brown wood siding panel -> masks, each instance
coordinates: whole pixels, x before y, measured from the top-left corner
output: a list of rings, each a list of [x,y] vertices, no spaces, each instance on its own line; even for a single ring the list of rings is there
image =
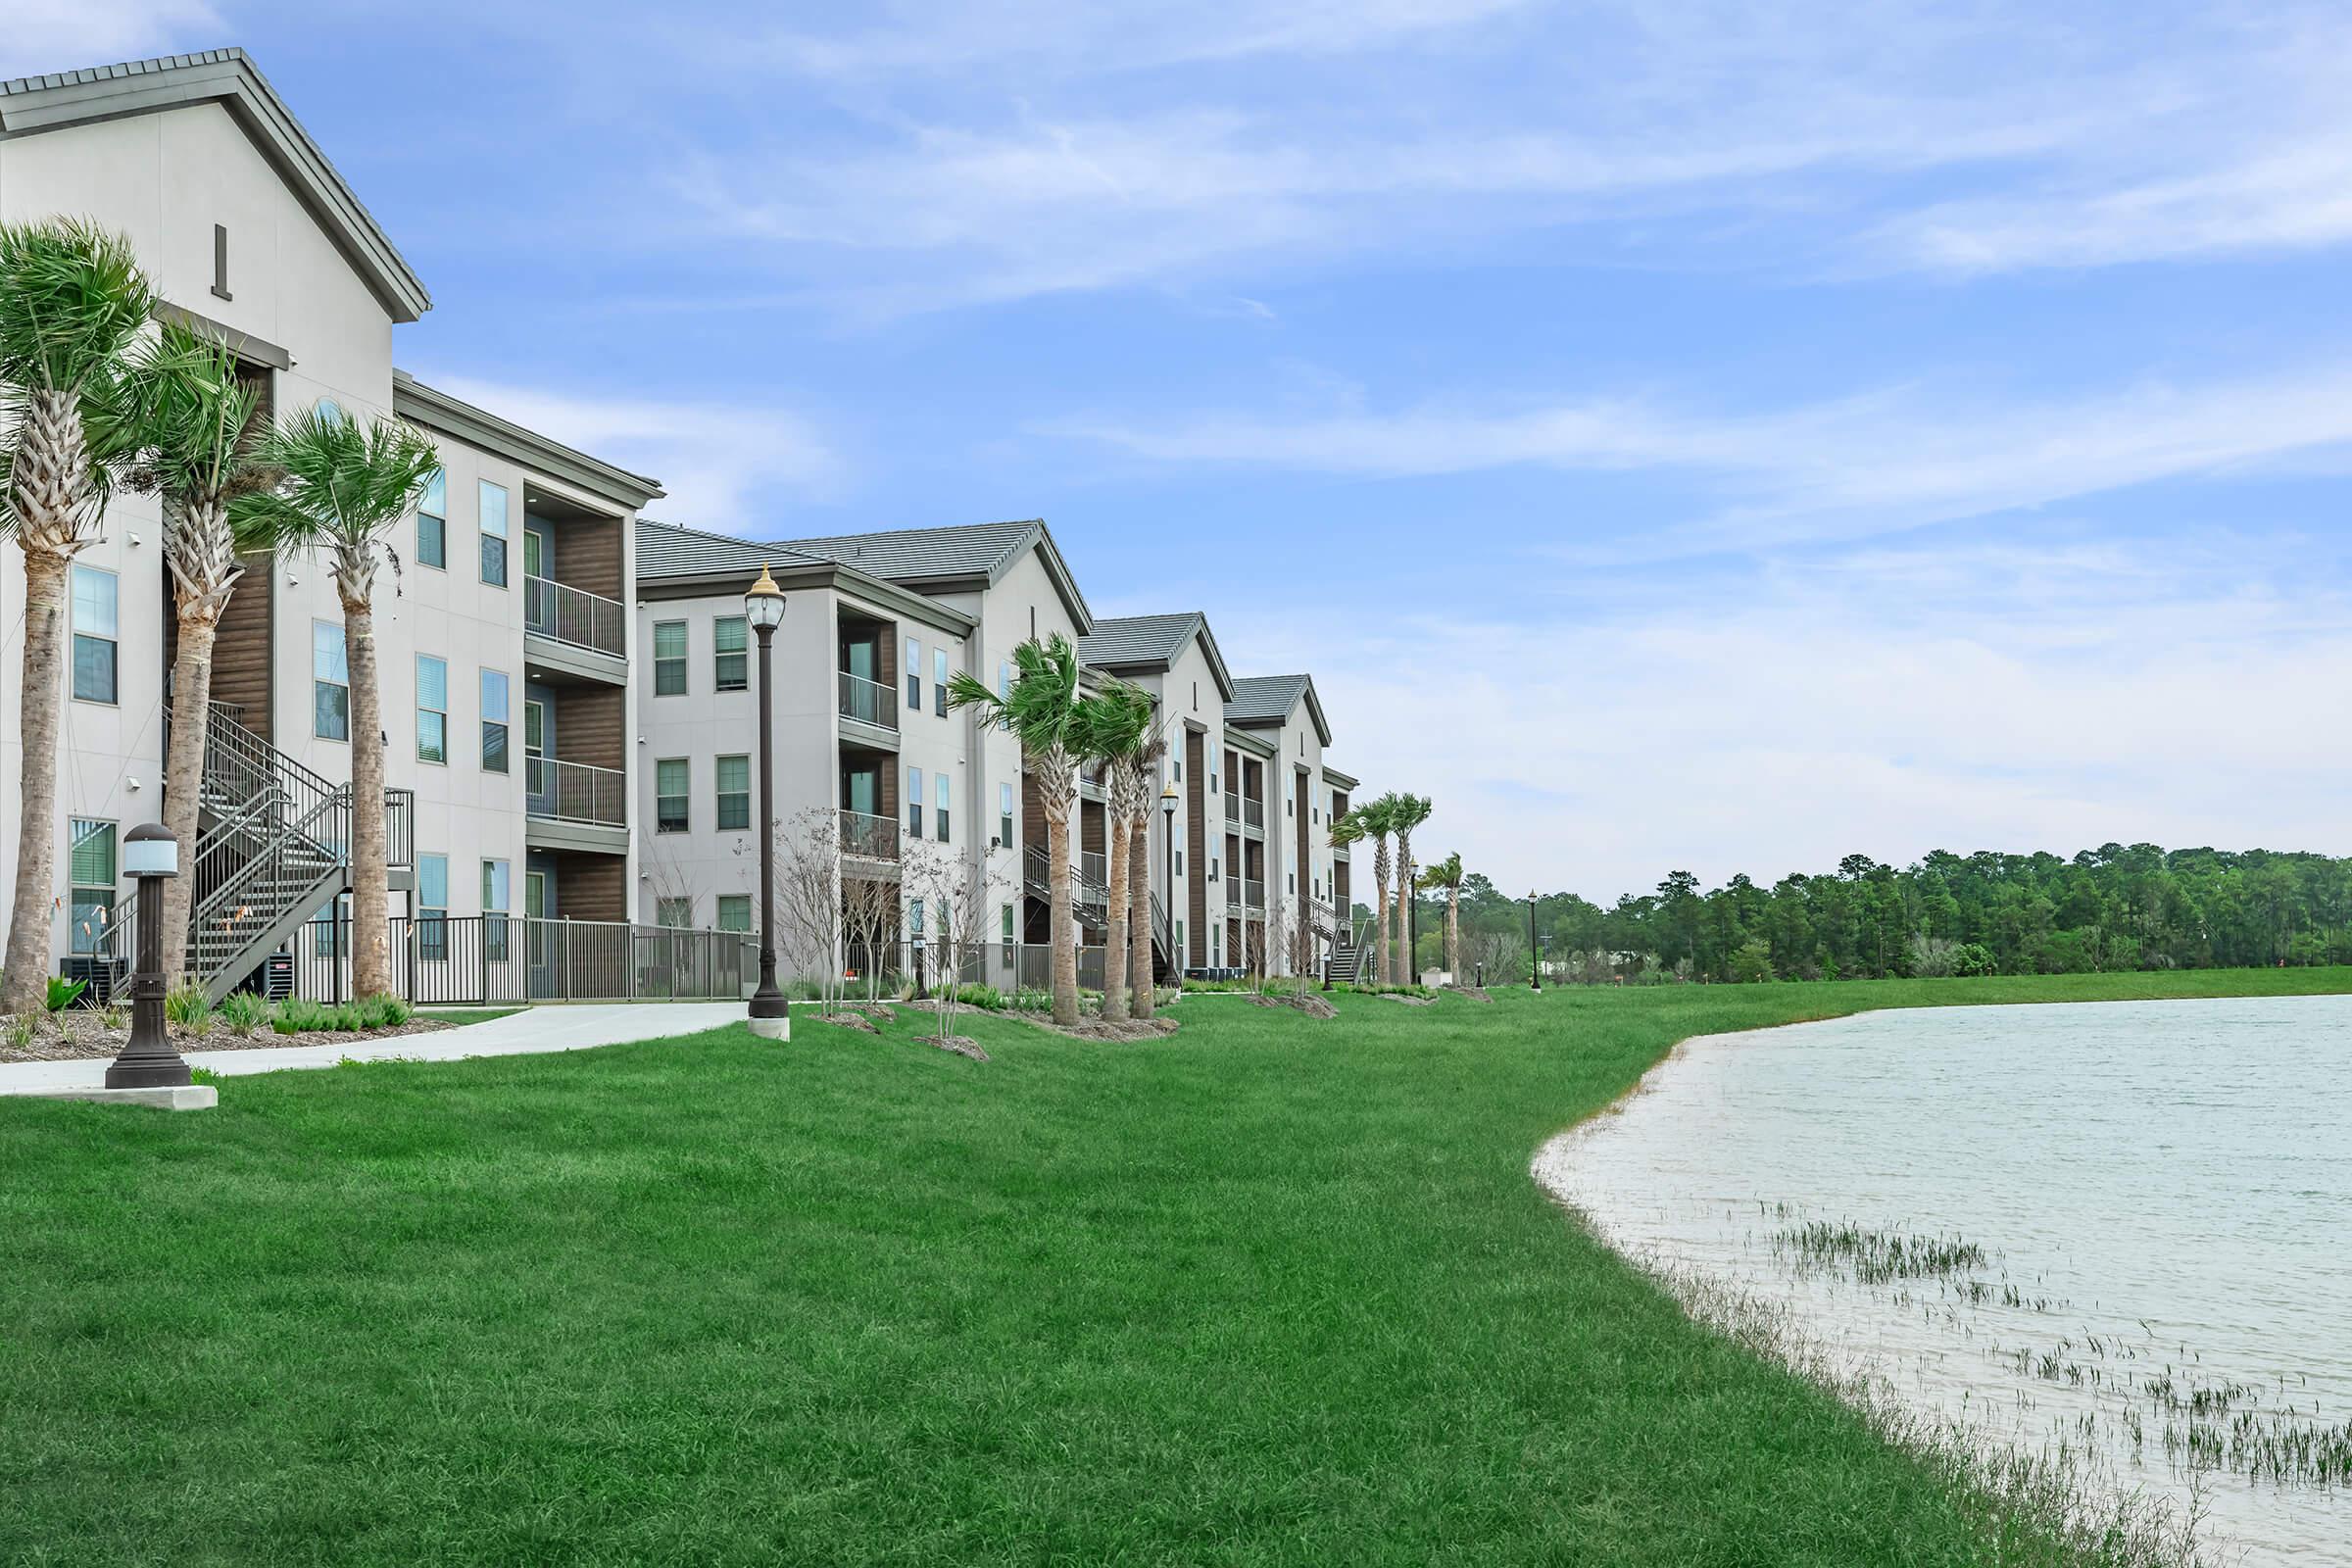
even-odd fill
[[[1296,896],[1300,901],[1312,900],[1313,895],[1309,852],[1309,835],[1314,829],[1310,809],[1311,788],[1306,770],[1302,766],[1295,771],[1294,804],[1292,812],[1293,832],[1297,847],[1295,860]]]
[[[562,917],[582,920],[626,921],[625,857],[555,851],[556,879],[556,911]]]
[[[616,769],[625,767],[624,715],[623,692],[619,688],[601,686],[570,686],[553,688],[558,760]]]
[[[1105,854],[1105,807],[1096,802],[1082,800],[1079,804],[1081,820],[1080,847],[1083,853]]]
[[[558,581],[616,601],[622,597],[622,531],[617,517],[591,521],[546,521],[554,552],[553,574]]]
[[[1188,800],[1187,855],[1188,964],[1200,967],[1206,963],[1205,824],[1207,805],[1204,782],[1204,741],[1202,731],[1189,727],[1185,736]]]
[[[1349,884],[1349,862],[1336,859],[1333,883],[1333,903],[1338,919],[1344,927],[1349,917],[1351,908],[1351,894]]]
[[[1034,846],[1043,852],[1049,848],[1045,813],[1038,782],[1034,774],[1024,766],[1022,777],[1020,806],[1021,811],[1020,829],[1024,847]]]
[[[216,636],[211,690],[213,701],[235,705],[242,710],[242,723],[267,741],[272,737],[271,710],[272,674],[271,636],[276,576],[272,559],[264,552],[240,557],[245,569],[232,592]]]

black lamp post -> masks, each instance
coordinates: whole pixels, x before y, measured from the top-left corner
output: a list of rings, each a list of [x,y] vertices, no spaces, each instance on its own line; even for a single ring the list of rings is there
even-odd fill
[[[749,1005],[749,1021],[754,1034],[782,1041],[790,1038],[789,1008],[776,981],[773,845],[772,635],[784,616],[785,599],[764,564],[760,577],[745,594],[746,616],[758,636],[760,676],[759,734],[760,763],[760,901],[759,984]]]
[[[1181,799],[1172,781],[1164,782],[1158,804],[1163,817],[1163,834],[1165,841],[1163,848],[1164,883],[1169,903],[1171,953],[1172,969],[1180,986],[1187,956],[1173,948],[1176,926],[1175,904],[1176,890],[1173,869],[1174,846],[1174,818]]]
[[[1541,977],[1541,960],[1536,929],[1537,893],[1531,891],[1528,902],[1530,913],[1529,918],[1532,989],[1539,994],[1542,990]]]
[[[133,828],[124,838],[123,870],[138,882],[134,970],[128,981],[132,1003],[132,1029],[124,1050],[107,1069],[104,1082],[107,1089],[184,1087],[193,1083],[191,1069],[174,1050],[166,1027],[165,977],[162,972],[163,880],[178,875],[176,837],[164,825],[152,823]]]

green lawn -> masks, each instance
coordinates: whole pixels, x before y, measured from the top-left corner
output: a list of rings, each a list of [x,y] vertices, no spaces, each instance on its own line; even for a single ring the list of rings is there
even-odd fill
[[[1090,1046],[968,1012],[987,1065],[909,1044],[911,1014],[878,1039],[799,1020],[789,1047],[728,1029],[692,1040],[454,1064],[373,1064],[229,1080],[217,1112],[172,1115],[44,1101],[0,1102],[0,1562],[91,1563],[1961,1563],[1985,1559],[1984,1523],[1831,1399],[1690,1323],[1540,1195],[1526,1169],[1543,1139],[1620,1093],[1678,1037],[1885,1005],[2352,989],[2342,970],[1551,993],[1417,1007],[1354,997],[1327,1023],[1221,998],[1186,1000],[1180,1035],[1141,1046]]]
[[[416,1017],[459,1025],[464,1025],[488,1021],[508,1016],[522,1009],[515,1007],[488,1007],[484,1008],[418,1008]]]

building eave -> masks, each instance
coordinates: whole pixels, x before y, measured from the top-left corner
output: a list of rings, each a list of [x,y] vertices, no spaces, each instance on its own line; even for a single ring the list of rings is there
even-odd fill
[[[506,459],[632,513],[664,493],[658,481],[593,458],[420,382],[408,372],[396,369],[393,376],[393,411],[398,417]]]

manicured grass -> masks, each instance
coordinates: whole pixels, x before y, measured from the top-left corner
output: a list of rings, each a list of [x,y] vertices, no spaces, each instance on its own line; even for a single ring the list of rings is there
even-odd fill
[[[487,1008],[419,1008],[415,1015],[420,1018],[446,1022],[456,1026],[483,1022],[505,1017],[523,1009],[516,1007],[491,1007]]]
[[[1145,1045],[1092,1046],[967,1010],[986,1065],[914,1045],[911,1009],[878,1039],[799,1019],[789,1047],[728,1029],[686,1041],[449,1064],[384,1063],[231,1080],[216,1112],[171,1115],[54,1102],[0,1102],[0,1561],[45,1563],[1961,1563],[1986,1558],[1985,1522],[1830,1398],[1690,1323],[1536,1191],[1526,1165],[1544,1137],[1613,1099],[1678,1037],[1895,1004],[2352,989],[2352,969],[2064,979],[1496,993],[1494,1004],[1343,997],[1330,1022],[1234,1002],[1182,1004],[1183,1033]]]

